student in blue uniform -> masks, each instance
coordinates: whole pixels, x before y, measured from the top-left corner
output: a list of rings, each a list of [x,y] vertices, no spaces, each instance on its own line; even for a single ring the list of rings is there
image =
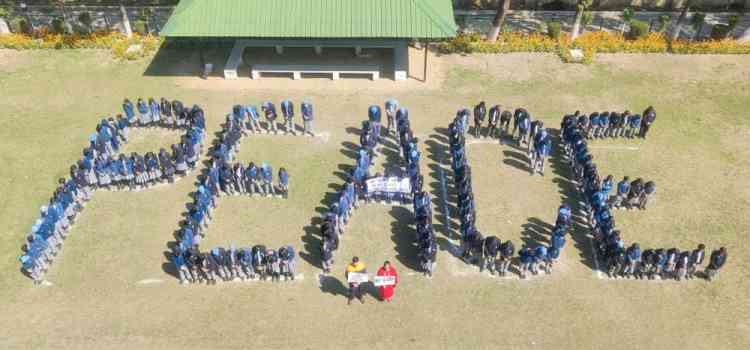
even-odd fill
[[[125,116],[131,125],[135,124],[138,121],[135,117],[134,108],[133,104],[130,100],[126,98],[123,102],[122,107],[125,114]]]
[[[487,132],[485,136],[491,138],[499,137],[498,130],[498,124],[500,119],[501,109],[501,105],[494,105],[489,109],[488,116],[488,121]]]
[[[475,138],[479,138],[481,135],[482,124],[486,115],[487,110],[486,109],[486,105],[484,101],[482,101],[474,107],[473,115],[474,117],[474,134]]]
[[[630,191],[630,183],[629,176],[625,176],[622,181],[618,182],[616,194],[610,199],[611,203],[611,207],[620,208],[627,196]]]
[[[628,124],[628,129],[626,135],[629,138],[634,138],[637,134],[639,131],[641,127],[641,115],[637,114],[633,114],[629,119]]]
[[[504,134],[504,135],[508,136],[510,122],[513,117],[512,113],[511,112],[507,110],[503,110],[501,114],[500,115],[500,126],[502,130],[503,128]]]
[[[529,141],[528,137],[531,125],[531,119],[529,113],[522,113],[519,117],[518,128],[519,132],[518,141],[519,148],[524,142],[528,143]]]
[[[396,123],[395,119],[397,111],[399,108],[399,101],[393,98],[391,98],[385,101],[385,111],[387,119],[387,129],[389,133],[395,135],[396,133]]]
[[[290,133],[296,136],[296,132],[295,127],[293,120],[294,114],[294,105],[291,100],[287,99],[281,102],[281,108],[284,119],[285,131],[285,135]]]
[[[253,132],[253,133],[257,133],[261,132],[260,117],[256,106],[252,105],[247,105],[244,110],[247,115],[247,123],[246,128]]]
[[[280,167],[278,174],[279,187],[279,191],[283,197],[284,198],[288,198],[289,186],[289,175],[287,171],[284,167]]]
[[[694,278],[694,276],[699,266],[703,263],[705,256],[705,244],[699,244],[696,249],[691,252],[689,265],[687,273],[687,278],[690,279]]]
[[[160,106],[158,102],[152,98],[149,98],[149,110],[150,108],[152,126],[159,126],[161,123],[161,115]]]
[[[278,253],[280,262],[280,275],[284,276],[285,280],[295,280],[295,272],[296,258],[294,250],[292,246],[286,245],[278,249]]]
[[[278,134],[278,131],[276,123],[277,116],[274,104],[268,101],[262,103],[261,108],[265,115],[266,121],[266,133],[270,133],[272,130],[276,134]]]
[[[312,136],[315,136],[313,128],[314,115],[313,110],[313,105],[308,101],[303,101],[301,105],[301,110],[303,122],[304,135],[305,134]]]
[[[380,106],[376,105],[371,105],[368,109],[368,120],[370,124],[372,133],[376,148],[381,136],[381,110]]]
[[[555,263],[558,261],[560,253],[560,248],[551,245],[547,248],[546,257],[544,261],[544,269],[547,274],[551,274]]]
[[[273,184],[273,171],[272,166],[266,163],[262,163],[260,169],[260,173],[262,182],[262,186],[264,191],[264,195],[275,195],[275,192]]]

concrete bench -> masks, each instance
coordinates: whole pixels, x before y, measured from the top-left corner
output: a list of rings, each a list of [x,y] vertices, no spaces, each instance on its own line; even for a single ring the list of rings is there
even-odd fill
[[[379,80],[380,68],[378,65],[284,65],[262,64],[258,64],[251,67],[251,79],[258,79],[261,73],[291,73],[294,80],[301,79],[301,73],[312,73],[331,74],[334,81],[340,79],[340,74],[361,74],[370,75],[372,80]]]

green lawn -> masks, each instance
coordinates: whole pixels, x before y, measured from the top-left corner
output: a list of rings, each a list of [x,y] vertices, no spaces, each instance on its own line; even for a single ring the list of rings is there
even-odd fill
[[[590,66],[561,64],[556,56],[529,54],[431,57],[434,73],[429,84],[388,82],[270,79],[258,82],[144,75],[150,62],[114,63],[104,51],[0,51],[0,242],[0,348],[183,348],[187,347],[268,348],[590,348],[594,349],[687,348],[743,349],[750,347],[748,257],[741,239],[750,228],[750,187],[746,183],[750,173],[750,115],[750,66],[744,56],[607,55]],[[436,190],[435,172],[445,154],[443,130],[458,108],[483,100],[512,109],[522,105],[553,129],[564,113],[630,109],[640,112],[650,104],[656,107],[658,118],[648,139],[594,141],[594,154],[601,173],[655,180],[658,194],[647,211],[617,211],[615,216],[626,242],[639,241],[642,246],[691,248],[702,241],[711,249],[723,245],[729,249],[729,262],[717,281],[655,282],[599,279],[592,269],[590,243],[580,230],[570,237],[554,275],[526,280],[489,278],[441,250],[435,279],[427,280],[414,271],[410,208],[373,204],[358,210],[343,239],[332,278],[318,279],[315,218],[341,182],[340,173],[353,163],[349,146],[359,143],[354,130],[366,116],[366,107],[394,96],[409,109],[413,128],[420,139],[426,183]],[[290,169],[292,189],[290,199],[221,198],[204,245],[292,244],[305,256],[297,265],[304,278],[289,284],[226,283],[215,286],[181,286],[165,271],[165,253],[194,187],[195,172],[175,184],[137,192],[95,192],[47,277],[53,286],[36,287],[20,273],[17,260],[22,242],[59,176],[65,176],[101,116],[119,112],[122,97],[175,97],[188,104],[198,103],[207,111],[208,134],[212,136],[233,104],[307,97],[315,106],[320,138],[249,136],[243,140],[239,157],[243,161],[267,162]],[[478,210],[478,226],[482,232],[513,240],[519,248],[523,239],[538,239],[535,227],[554,222],[556,206],[571,195],[562,176],[568,171],[558,159],[551,159],[545,177],[531,176],[517,163],[518,151],[507,145],[481,143],[468,146]],[[393,304],[379,305],[370,297],[366,305],[345,306],[343,276],[344,262],[357,254],[374,270],[385,258],[393,261],[403,277]],[[124,152],[155,150],[177,141],[178,134],[166,131],[138,131]],[[196,55],[172,52],[171,59],[194,64]],[[442,238],[443,250],[452,242]]]

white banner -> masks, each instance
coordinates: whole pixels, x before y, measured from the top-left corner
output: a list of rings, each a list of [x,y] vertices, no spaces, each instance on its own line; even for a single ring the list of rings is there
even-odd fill
[[[347,282],[350,283],[364,283],[369,281],[369,275],[365,273],[353,272],[349,272],[347,278]]]
[[[378,177],[366,180],[367,190],[369,193],[378,192],[399,193],[403,193],[407,194],[411,192],[410,178],[389,177]]]
[[[394,276],[374,276],[374,280],[373,280],[375,287],[394,285],[396,284],[396,277]]]

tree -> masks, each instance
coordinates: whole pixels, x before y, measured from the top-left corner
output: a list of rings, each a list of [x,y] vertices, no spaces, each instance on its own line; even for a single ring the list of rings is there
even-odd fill
[[[509,9],[510,4],[510,0],[499,0],[497,10],[494,18],[492,27],[488,35],[488,40],[491,42],[495,42],[497,39],[504,23],[506,15]]]
[[[686,0],[685,4],[675,26],[675,27],[670,37],[670,40],[673,41],[677,40],[681,31],[683,22],[684,22],[690,9],[692,5],[694,0]]]
[[[127,38],[131,38],[132,36],[132,31],[127,11],[124,6],[122,1],[120,1],[120,10],[122,14],[122,22],[124,31]]]
[[[80,13],[78,17],[78,21],[81,23],[88,33],[94,32],[93,31],[92,23],[93,21],[90,12],[86,11]]]
[[[700,36],[703,26],[705,22],[705,14],[703,13],[696,13],[692,16],[691,20],[691,24],[695,32],[693,36],[693,40],[697,40]]]
[[[571,41],[573,41],[578,37],[579,33],[580,35],[582,18],[584,14],[592,4],[592,0],[578,0],[576,7],[576,16],[574,24],[571,35]]]
[[[660,15],[658,19],[658,25],[657,32],[661,33],[665,31],[668,27],[668,26],[671,21],[671,16],[667,15]]]
[[[623,9],[622,13],[623,23],[620,30],[622,36],[623,34],[624,36],[626,26],[629,22],[630,23],[633,18],[633,10],[629,7],[627,7]]]

